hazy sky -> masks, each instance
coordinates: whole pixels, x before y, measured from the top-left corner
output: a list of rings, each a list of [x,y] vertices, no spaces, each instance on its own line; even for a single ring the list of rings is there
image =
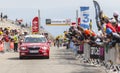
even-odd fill
[[[90,18],[94,20],[93,21],[94,28],[96,28],[95,25],[95,16],[94,16],[95,14],[94,9],[93,0],[0,0],[0,12],[4,12],[3,13],[8,15],[9,18],[15,20],[16,18],[19,19],[23,18],[25,20],[23,21],[29,23],[31,22],[33,17],[36,16],[37,16],[37,10],[40,9],[41,15],[41,24],[43,27],[54,35],[56,36],[57,35],[61,33],[65,30],[69,28],[67,27],[63,27],[65,26],[61,27],[61,26],[59,27],[46,26],[45,24],[45,20],[46,18],[57,19],[62,19],[71,18],[73,22],[74,21],[75,21],[76,14],[75,13],[76,9],[79,10],[80,10],[80,6],[90,6]],[[120,12],[120,4],[119,6],[120,1],[118,0],[96,0],[100,5],[105,13],[107,15],[111,17],[112,17],[112,13],[115,11],[116,11]],[[80,12],[79,13],[80,15]]]

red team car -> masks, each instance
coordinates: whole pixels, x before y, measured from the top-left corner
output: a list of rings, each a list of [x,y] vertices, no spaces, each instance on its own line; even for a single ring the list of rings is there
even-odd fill
[[[33,56],[39,57],[43,56],[44,57],[48,59],[49,59],[49,51],[50,49],[49,44],[46,38],[42,35],[26,35],[21,45],[20,44],[19,53],[19,58],[22,59],[26,57],[35,57]]]

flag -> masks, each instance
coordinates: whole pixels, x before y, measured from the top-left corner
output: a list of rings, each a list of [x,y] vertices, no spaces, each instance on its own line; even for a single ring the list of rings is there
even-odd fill
[[[32,21],[32,33],[38,33],[39,31],[39,24],[38,20],[39,18],[38,17],[34,17]]]
[[[81,23],[81,19],[79,17],[78,19],[78,25],[82,24]]]
[[[96,23],[99,30],[100,28],[99,24],[100,18],[99,17],[101,9],[97,1],[93,1],[95,9],[96,17],[95,15]]]
[[[89,27],[89,20],[90,22],[89,15],[90,17],[89,12],[89,6],[82,6],[84,7],[80,7],[81,17],[81,22],[80,26],[84,28],[84,29],[88,29]]]

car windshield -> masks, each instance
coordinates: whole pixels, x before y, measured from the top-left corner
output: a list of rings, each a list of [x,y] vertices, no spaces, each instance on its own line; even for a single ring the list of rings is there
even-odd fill
[[[40,37],[38,38],[39,37],[35,38],[31,37],[26,37],[24,41],[26,43],[43,43],[47,41],[44,37]]]

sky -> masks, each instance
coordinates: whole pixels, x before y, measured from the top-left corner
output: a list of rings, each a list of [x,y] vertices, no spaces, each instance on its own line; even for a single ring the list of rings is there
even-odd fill
[[[95,22],[95,12],[93,2],[93,0],[8,0],[10,1],[6,0],[0,0],[0,12],[3,12],[3,14],[7,14],[9,19],[15,20],[16,19],[23,19],[25,23],[28,22],[26,23],[31,23],[32,19],[39,14],[37,12],[39,8],[40,11],[41,25],[48,31],[53,35],[56,36],[62,33],[70,27],[68,26],[46,26],[45,23],[45,19],[49,18],[52,19],[65,19],[69,18],[73,21],[75,21],[76,17],[76,10],[78,10],[79,11],[79,15],[80,17],[80,7],[83,6],[89,6],[90,8],[90,17],[93,21],[93,29],[96,30],[97,30],[97,28]],[[107,16],[112,17],[113,12],[116,11],[120,12],[120,4],[119,6],[120,1],[118,0],[96,0],[99,4],[104,12]]]

